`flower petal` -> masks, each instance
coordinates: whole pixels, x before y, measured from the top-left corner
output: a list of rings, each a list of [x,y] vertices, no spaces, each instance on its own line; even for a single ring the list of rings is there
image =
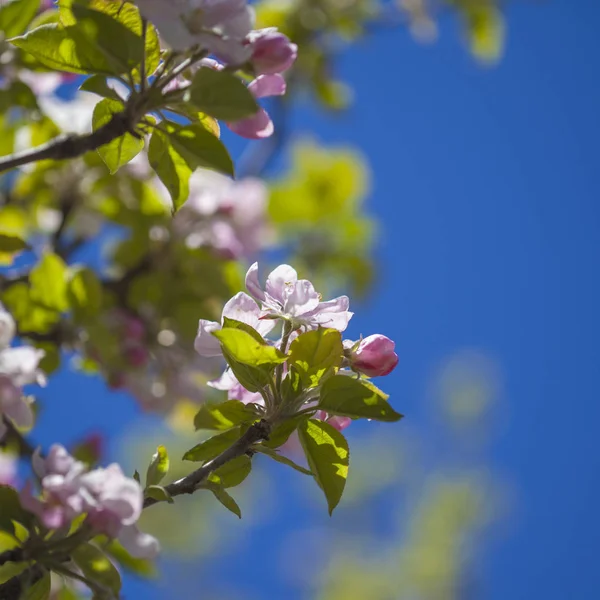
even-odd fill
[[[266,283],[266,291],[271,297],[279,302],[283,307],[286,297],[286,291],[288,286],[297,283],[297,272],[290,265],[282,264],[275,269],[268,275]]]
[[[284,95],[286,91],[286,83],[284,78],[279,74],[269,74],[267,75],[261,75],[251,82],[248,86],[248,90],[253,94],[255,98],[259,98]]]
[[[274,126],[268,114],[264,109],[260,108],[258,112],[251,117],[237,121],[227,123],[230,130],[247,139],[261,139],[269,137],[274,133]]]
[[[263,302],[265,299],[265,294],[263,290],[260,285],[258,278],[258,263],[256,262],[251,265],[246,274],[245,281],[246,287],[250,295],[258,302]]]
[[[220,329],[221,325],[217,322],[200,319],[197,336],[194,343],[194,347],[196,351],[200,356],[209,357],[220,356],[222,353],[220,343],[212,334],[212,332]]]
[[[134,557],[139,558],[153,559],[157,556],[160,550],[160,545],[157,539],[150,535],[142,532],[134,525],[129,525],[122,528],[119,534],[118,539],[125,549]]]

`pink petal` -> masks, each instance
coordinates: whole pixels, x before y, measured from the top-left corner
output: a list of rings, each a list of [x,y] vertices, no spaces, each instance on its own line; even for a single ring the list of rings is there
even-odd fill
[[[256,114],[249,118],[234,122],[227,123],[228,127],[235,133],[247,139],[261,139],[269,137],[274,133],[274,126],[268,114],[264,109],[260,108]]]
[[[258,263],[256,262],[251,265],[246,274],[245,281],[246,287],[251,296],[257,301],[262,302],[265,300],[265,294],[263,290],[260,285],[258,278]]]
[[[251,82],[248,86],[248,90],[253,94],[255,98],[259,98],[284,95],[286,90],[286,83],[284,78],[279,74],[269,74],[267,75],[261,75]]]

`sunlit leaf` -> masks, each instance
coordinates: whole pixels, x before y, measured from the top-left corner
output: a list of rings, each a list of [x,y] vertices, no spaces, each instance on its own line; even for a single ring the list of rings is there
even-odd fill
[[[168,473],[170,461],[165,446],[159,445],[156,452],[153,456],[150,464],[147,470],[146,479],[146,486],[158,485]]]
[[[254,450],[267,456],[280,463],[288,466],[304,474],[312,475],[311,471],[308,470],[298,465],[293,461],[285,456],[278,453],[273,449],[268,447],[261,444],[258,444],[252,447]]]
[[[237,400],[228,400],[228,401],[216,404],[204,404],[197,413],[194,419],[194,423],[195,429],[225,430],[240,424],[250,422],[256,419],[258,415],[252,408]]]
[[[9,38],[22,34],[38,12],[40,5],[40,0],[6,0],[0,4],[0,31],[5,39]]]
[[[40,305],[60,312],[68,309],[69,305],[67,293],[67,281],[68,271],[65,262],[57,255],[48,251],[30,272],[31,295],[31,299]]]
[[[225,432],[214,436],[205,441],[198,444],[186,452],[183,457],[183,460],[198,462],[211,460],[228,448],[240,438],[241,434],[240,428],[236,427]]]
[[[313,387],[317,385],[323,376],[334,368],[340,367],[343,356],[343,349],[341,333],[334,329],[319,328],[302,334],[293,341],[289,349],[289,362],[295,366],[306,386]]]
[[[300,441],[304,450],[310,468],[317,482],[326,496],[330,516],[339,502],[343,493],[348,473],[349,459],[349,449],[345,437],[336,429],[327,423],[312,419],[302,422],[298,428]]]
[[[71,554],[74,561],[81,570],[85,577],[102,586],[112,591],[118,597],[121,586],[121,578],[118,571],[103,551],[90,543],[85,543],[78,546]]]

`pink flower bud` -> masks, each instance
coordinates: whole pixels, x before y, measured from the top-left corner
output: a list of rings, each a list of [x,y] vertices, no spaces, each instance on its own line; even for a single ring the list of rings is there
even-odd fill
[[[353,369],[370,377],[381,376],[389,374],[396,366],[399,360],[397,355],[394,351],[395,343],[387,337],[380,334],[375,334],[363,339],[355,350],[349,349],[347,354]]]
[[[279,32],[274,28],[269,28],[252,32],[250,36],[250,42],[253,52],[250,60],[257,75],[264,74],[275,74],[283,72],[291,67],[296,59],[297,55],[297,45],[290,42],[289,38],[285,35]]]

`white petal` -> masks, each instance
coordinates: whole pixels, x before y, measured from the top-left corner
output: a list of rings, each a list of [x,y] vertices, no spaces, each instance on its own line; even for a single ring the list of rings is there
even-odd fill
[[[209,357],[220,356],[222,353],[219,341],[211,333],[220,329],[221,325],[216,322],[201,319],[199,322],[199,326],[197,336],[194,343],[194,347],[197,353],[201,356]]]
[[[249,293],[253,298],[259,302],[263,302],[265,299],[265,294],[263,290],[260,285],[258,278],[258,264],[256,261],[248,270],[245,279],[245,284],[247,289]]]
[[[157,539],[150,535],[142,532],[134,525],[130,525],[122,528],[118,538],[119,541],[128,552],[134,557],[139,558],[153,559],[157,556],[160,550],[160,545]]]
[[[282,264],[272,271],[267,278],[266,287],[266,291],[270,296],[278,301],[283,305],[285,297],[285,291],[288,285],[297,283],[297,272],[290,266],[286,264]]]

